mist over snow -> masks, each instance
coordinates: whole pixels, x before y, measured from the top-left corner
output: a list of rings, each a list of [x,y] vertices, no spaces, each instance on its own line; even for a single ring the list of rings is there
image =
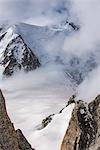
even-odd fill
[[[43,146],[42,150],[45,146],[45,139],[43,144],[42,136],[46,133],[42,131],[39,132],[37,129],[40,124],[41,124],[42,120],[51,114],[56,113],[58,113],[61,109],[61,108],[65,107],[69,97],[74,93],[74,87],[72,83],[71,83],[69,79],[66,79],[66,75],[63,73],[62,68],[61,66],[57,66],[53,64],[42,68],[42,67],[34,71],[27,74],[21,72],[10,78],[6,80],[1,78],[0,85],[6,99],[7,109],[10,116],[15,125],[16,128],[20,128],[23,132],[29,141],[32,145],[39,149],[38,144],[39,141],[42,141],[41,143]],[[47,144],[51,142],[52,143],[52,145],[51,145],[53,149],[55,148],[55,144],[56,142],[58,147],[58,140],[61,144],[61,142],[63,135],[64,130],[65,132],[67,128],[64,128],[62,132],[58,133],[57,138],[53,144],[52,142],[53,139],[49,139],[47,140]],[[61,128],[67,126],[63,124],[63,123],[69,118],[64,116],[62,121],[62,119],[60,120],[60,115],[58,119],[60,121],[59,122],[62,126],[60,126]],[[51,133],[51,137],[53,138],[56,131],[53,133],[50,132],[51,128],[51,127],[48,129],[46,129],[47,135]],[[55,128],[57,127],[58,121],[57,124],[55,121]],[[45,136],[44,139],[46,138]]]
[[[26,43],[37,55],[42,65],[41,67],[37,69],[26,74],[26,73],[22,71],[18,72],[13,76],[6,79],[2,77],[2,69],[0,66],[0,87],[2,90],[6,99],[7,105],[7,109],[16,128],[21,128],[24,133],[29,140],[34,145],[32,140],[33,136],[35,141],[38,137],[42,139],[40,136],[44,133],[36,133],[34,134],[43,119],[49,115],[54,113],[58,113],[66,104],[69,98],[72,94],[76,94],[77,99],[82,99],[87,102],[91,101],[100,93],[100,89],[99,85],[100,81],[100,18],[100,0],[0,0],[0,23],[15,24],[19,25],[18,31],[14,31],[21,34]],[[71,28],[64,34],[66,27],[64,23],[67,21],[72,22],[79,26],[79,30],[75,31]],[[28,27],[31,28],[26,30],[26,24],[19,24],[20,20],[24,23],[28,23],[34,25],[38,25],[37,27],[35,26],[33,31],[31,30],[33,27]],[[37,45],[38,52],[33,48]],[[57,30],[57,34],[55,35],[53,30]],[[58,36],[58,30],[62,31]],[[12,30],[16,29],[13,24]],[[81,80],[77,81],[79,77],[83,79]],[[39,27],[43,25],[43,28]],[[48,39],[48,34],[50,36]],[[37,135],[35,139],[35,134]],[[31,40],[34,39],[34,42]],[[45,39],[47,40],[45,43]]]
[[[70,0],[50,0],[52,1],[46,0],[13,0],[0,0],[0,21],[3,21],[10,20],[10,22],[20,22],[20,19],[23,22],[34,24],[44,25],[47,24],[51,24],[55,22],[58,22],[65,19],[66,18],[68,18],[69,10],[68,8],[70,7]]]
[[[89,73],[89,75],[85,77],[85,80],[81,84],[78,89],[79,90],[78,93],[80,98],[85,100],[86,101],[91,101],[94,97],[100,93],[100,88],[98,84],[96,83],[99,83],[99,74],[100,70],[99,65],[100,67],[100,61],[98,61],[100,58],[97,57],[99,57],[100,49],[100,21],[99,17],[100,13],[100,1],[98,0],[81,0],[83,1],[77,0],[72,0],[72,10],[75,18],[76,16],[77,18],[77,20],[80,25],[80,30],[69,36],[67,36],[64,44],[63,48],[66,52],[76,56],[77,57],[79,57],[85,61],[85,60],[91,56],[91,54],[93,55],[94,59],[97,63],[97,66],[98,68]]]
[[[98,48],[100,48],[100,22],[99,18],[100,10],[100,1],[98,0],[87,0],[82,1],[78,0],[72,0],[73,2],[73,10],[75,13],[75,14],[79,21],[80,26],[80,30],[73,35],[73,33],[69,38],[69,36],[66,38],[64,46],[64,49],[67,51],[80,55],[83,53],[91,51],[95,51]]]

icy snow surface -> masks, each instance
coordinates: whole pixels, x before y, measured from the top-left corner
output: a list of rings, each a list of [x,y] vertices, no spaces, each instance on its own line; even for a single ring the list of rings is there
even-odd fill
[[[75,105],[76,104],[72,104],[70,105],[66,108],[63,110],[61,114],[58,114],[54,116],[52,121],[43,129],[39,131],[35,131],[35,132],[32,137],[31,140],[32,141],[35,143],[34,145],[37,150],[60,150],[60,149],[62,142],[63,139],[65,134],[68,127],[72,112]]]

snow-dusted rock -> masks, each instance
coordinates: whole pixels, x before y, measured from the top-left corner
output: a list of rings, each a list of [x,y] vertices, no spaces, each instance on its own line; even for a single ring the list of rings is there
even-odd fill
[[[0,54],[1,52],[0,62],[1,66],[3,66],[4,67],[3,74],[7,76],[10,76],[15,72],[19,70],[30,71],[35,69],[40,66],[40,63],[37,57],[36,56],[31,50],[25,43],[21,36],[16,33],[15,33],[13,28],[10,28],[6,31],[8,32],[3,33],[0,38],[1,40],[0,45],[1,49]]]
[[[37,150],[60,150],[61,143],[63,139],[63,137],[67,127],[69,126],[69,123],[73,109],[74,109],[75,105],[73,102],[72,104],[71,104],[63,109],[61,113],[60,111],[59,113],[54,115],[54,114],[48,117],[42,122],[42,126],[40,128],[36,128],[38,129],[33,133],[32,137],[34,141],[34,148]]]

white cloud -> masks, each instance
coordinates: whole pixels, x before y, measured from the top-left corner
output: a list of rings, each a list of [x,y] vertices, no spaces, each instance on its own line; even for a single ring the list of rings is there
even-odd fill
[[[76,18],[77,16],[81,28],[80,28],[79,32],[77,32],[69,37],[67,37],[65,43],[64,47],[65,51],[71,51],[77,53],[81,52],[80,53],[85,51],[86,53],[89,50],[95,50],[98,45],[100,45],[100,22],[99,18],[100,12],[100,1],[98,0],[81,0],[83,1],[77,0],[72,0],[73,3],[72,8],[74,16],[76,15]]]
[[[1,21],[6,20],[10,20],[10,22],[31,22],[32,24],[35,23],[35,24],[38,23],[38,20],[49,20],[49,22],[47,21],[45,21],[46,23],[59,22],[59,21],[65,19],[63,18],[67,18],[68,12],[68,11],[67,7],[69,7],[69,0],[61,0],[63,1],[57,0],[25,0],[0,0],[0,19]],[[40,25],[44,23],[39,21]],[[66,8],[66,3],[68,3],[68,4]]]
[[[90,53],[93,55],[95,62],[98,61],[98,67],[96,71],[96,69],[91,72],[90,73],[85,79],[78,89],[78,97],[85,100],[90,101],[96,97],[99,93],[100,95],[100,89],[98,84],[100,81],[100,61],[97,60],[100,60],[100,18],[100,0],[71,0],[73,5],[72,6],[72,11],[73,17],[76,17],[78,22],[76,23],[80,24],[80,29],[79,31],[74,33],[67,37],[66,38],[65,42],[63,47],[65,52],[70,53],[79,57],[85,61],[85,60],[91,56]],[[84,73],[85,70],[83,70]],[[89,63],[88,61],[87,63]],[[86,68],[82,68],[84,69]]]
[[[99,87],[100,79],[100,67],[98,67],[98,68],[92,71],[80,85],[79,84],[78,91],[78,97],[77,95],[78,99],[83,99],[88,102],[92,101],[99,93],[100,95],[100,85]]]

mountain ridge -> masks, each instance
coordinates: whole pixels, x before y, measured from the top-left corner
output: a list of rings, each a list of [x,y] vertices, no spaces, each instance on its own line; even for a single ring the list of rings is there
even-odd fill
[[[3,45],[5,46],[1,49],[3,49],[1,53],[1,59],[0,64],[5,67],[4,68],[3,75],[7,76],[11,76],[14,72],[15,71],[22,70],[22,67],[25,72],[33,70],[40,66],[40,63],[38,59],[28,46],[27,46],[21,36],[22,35],[18,35],[15,31],[15,35],[13,30],[14,29],[10,28],[9,27],[8,32],[4,33],[1,39],[1,43],[2,47]],[[2,43],[2,41],[4,42],[6,43]]]
[[[66,131],[63,141],[62,140],[61,150],[94,150],[99,150],[100,148],[100,114],[100,95],[98,95],[95,99],[88,104],[81,100],[75,102],[75,108],[73,109],[72,116],[69,123],[69,126]]]
[[[6,28],[1,32],[0,37],[0,61],[4,60],[5,58],[6,57],[2,54],[6,51],[7,45],[9,46],[9,50],[8,55],[11,49],[13,50],[11,51],[16,51],[15,45],[16,46],[17,44],[17,53],[19,53],[22,55],[23,50],[23,46],[26,47],[26,48],[31,59],[27,59],[27,60],[23,67],[22,61],[20,64],[19,59],[19,57],[23,57],[24,56],[19,56],[16,61],[18,62],[16,68],[16,65],[10,64],[13,66],[13,70],[11,66],[11,72],[15,72],[22,69],[22,70],[26,70],[24,66],[26,66],[26,68],[30,68],[32,69],[27,69],[28,71],[33,70],[41,66],[43,66],[47,65],[51,63],[60,64],[62,67],[68,78],[76,82],[76,84],[80,84],[85,78],[93,69],[97,68],[100,61],[99,56],[100,58],[100,53],[98,50],[94,53],[93,51],[89,52],[88,55],[84,53],[80,56],[76,56],[78,55],[69,52],[65,52],[63,49],[63,45],[65,41],[66,37],[67,37],[80,31],[80,28],[74,25],[74,23],[70,23],[66,23],[61,25],[49,26],[42,26],[30,25],[23,23],[12,25],[7,27],[3,27]],[[5,64],[1,62],[1,67],[3,66],[5,70],[6,65]],[[29,51],[31,51],[31,54],[34,55],[35,61],[32,58]],[[9,45],[12,40],[16,44],[12,43],[10,47]],[[18,37],[19,39],[19,43],[17,43],[18,41]],[[12,74],[13,73],[8,73],[8,74]],[[10,69],[8,69],[9,71],[10,72]],[[10,60],[11,62],[11,57]]]
[[[0,92],[0,150],[8,150],[6,149],[11,150],[34,150],[28,142],[24,136],[21,130],[18,130],[16,132],[14,126],[9,117],[7,111],[5,101],[5,99],[3,95],[1,89]]]

